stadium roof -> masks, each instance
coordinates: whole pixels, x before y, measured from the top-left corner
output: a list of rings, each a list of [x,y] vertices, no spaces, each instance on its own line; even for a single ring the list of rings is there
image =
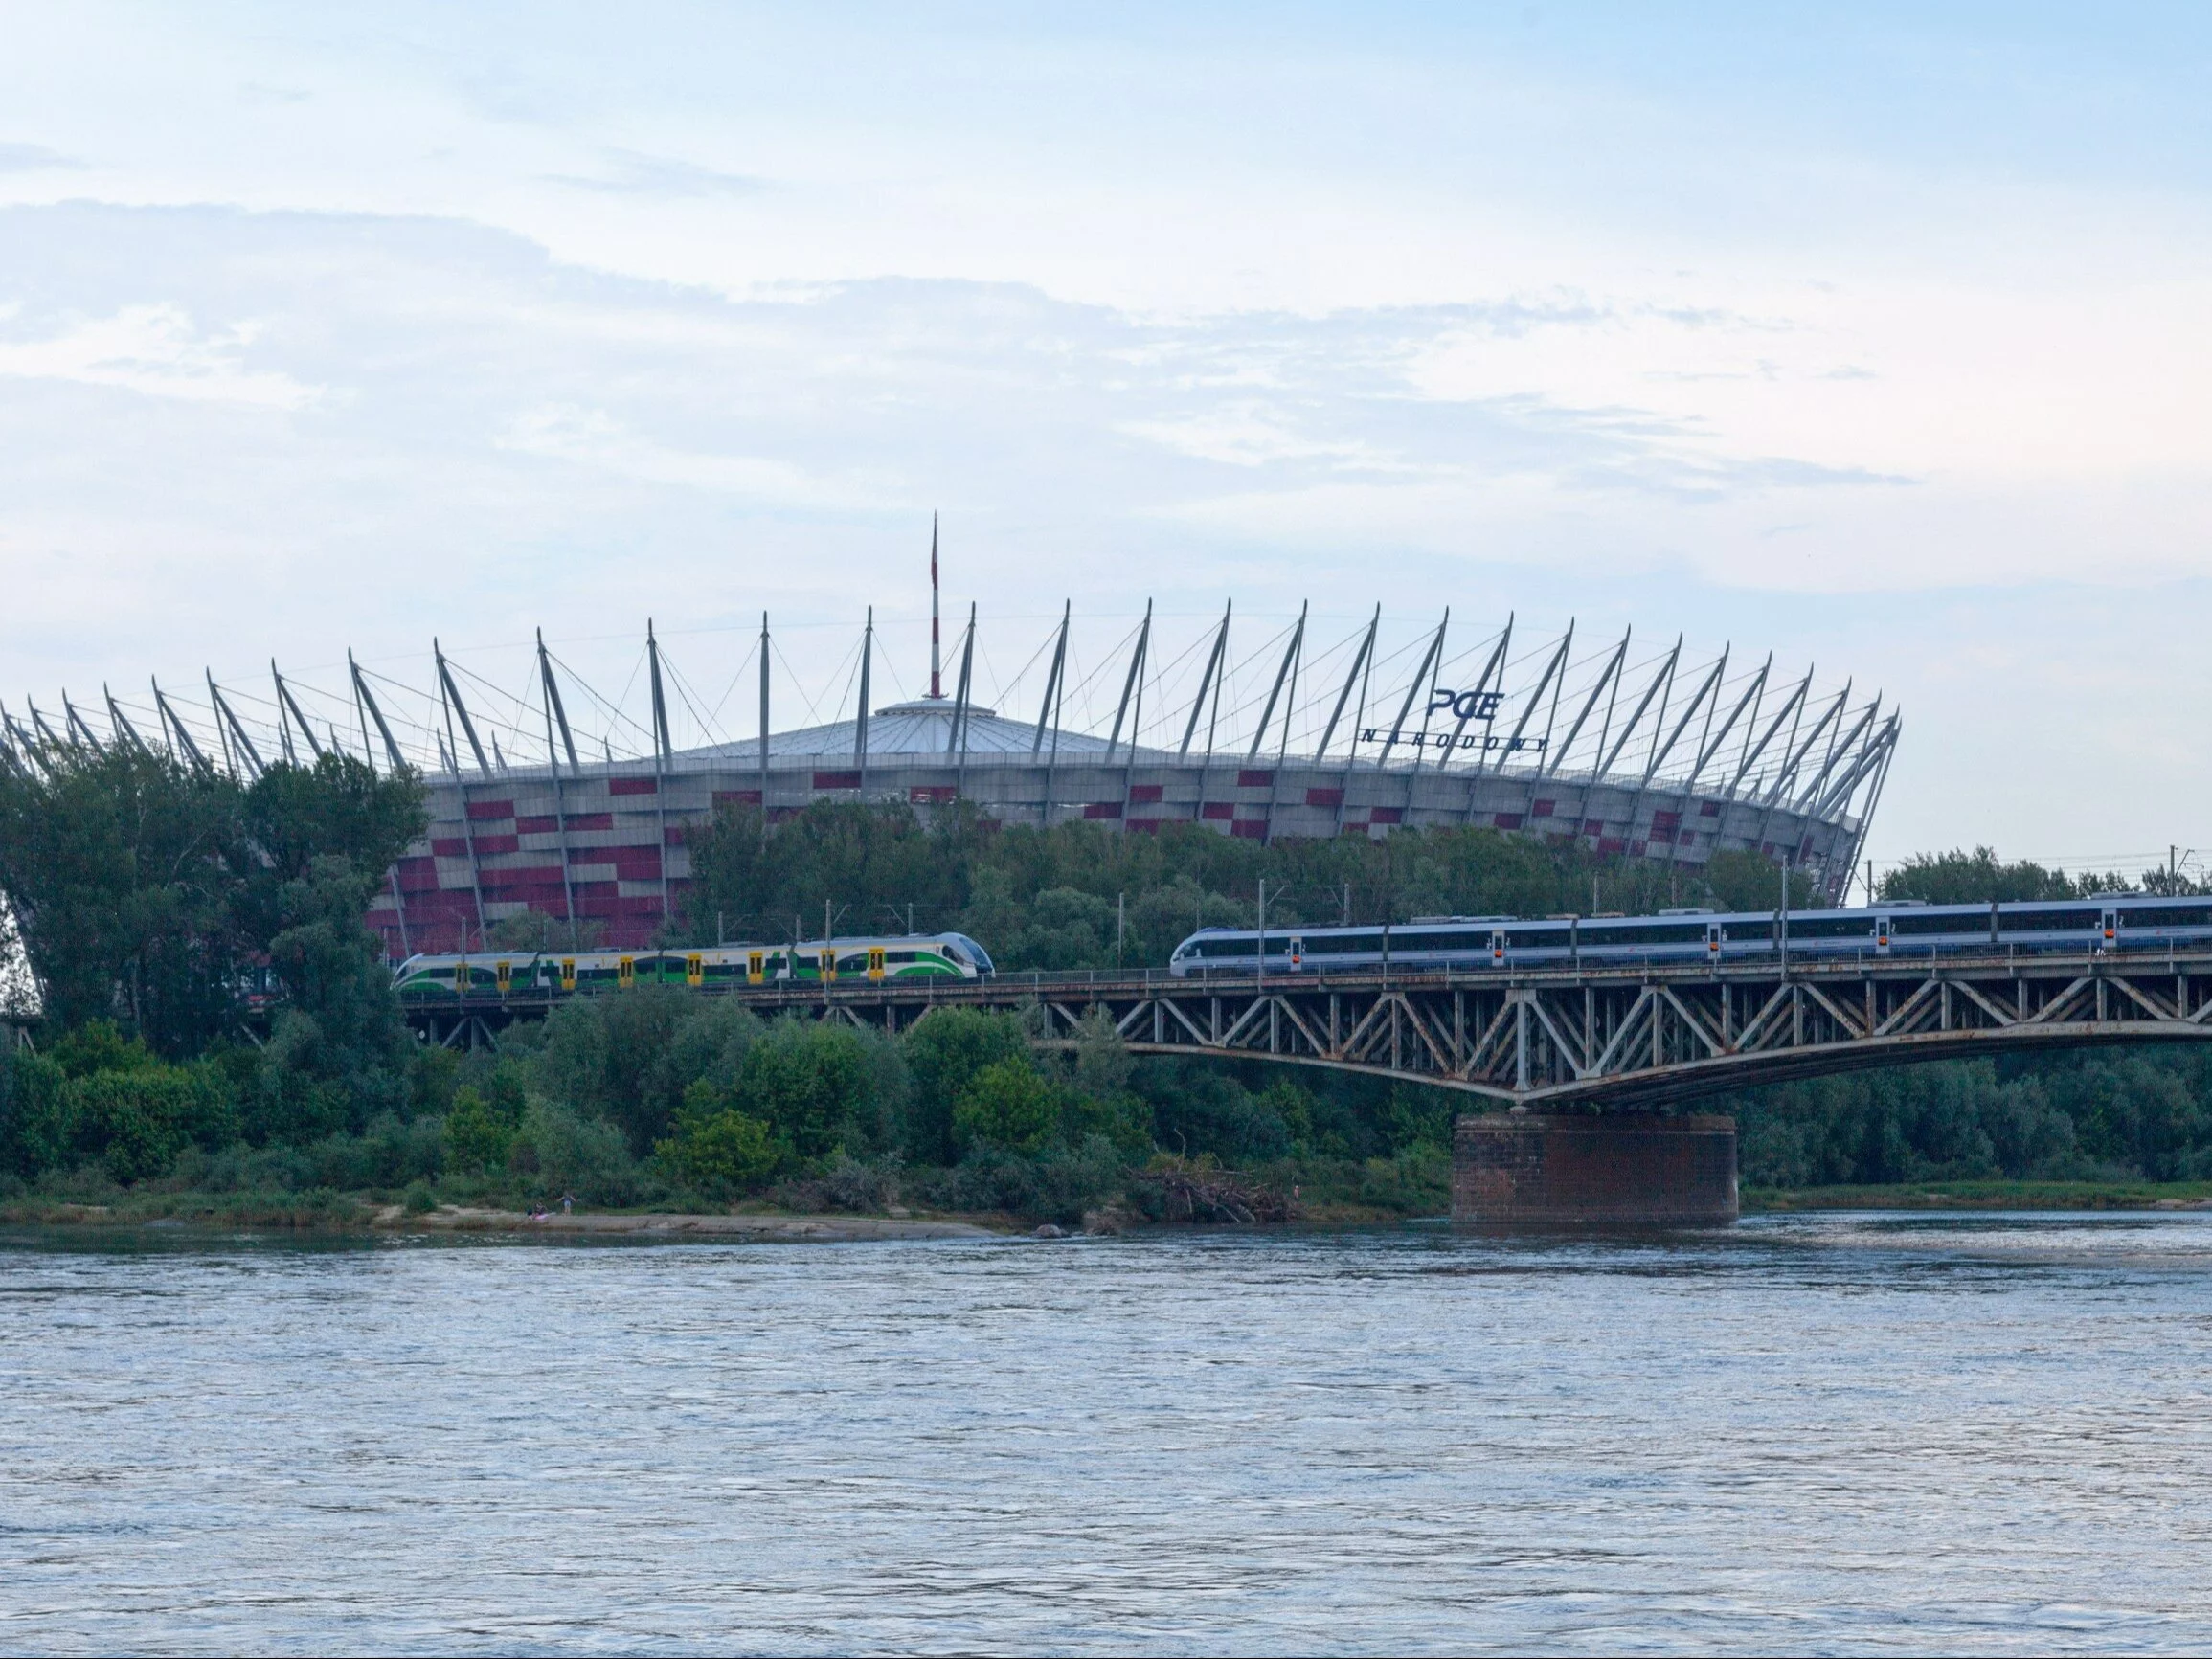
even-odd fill
[[[954,730],[955,702],[949,698],[909,701],[877,708],[869,721],[867,751],[870,764],[908,758],[938,758],[959,753],[961,746]],[[1104,756],[1112,746],[1107,738],[1047,727],[1039,749],[1036,723],[1008,719],[988,708],[971,706],[967,713],[965,750],[969,755],[1056,753],[1064,757]],[[857,721],[847,720],[769,735],[770,757],[850,758],[857,752]],[[753,738],[680,751],[673,758],[676,763],[714,763],[740,766],[758,760],[759,740]],[[1121,744],[1115,751],[1140,762],[1168,758],[1164,751]]]

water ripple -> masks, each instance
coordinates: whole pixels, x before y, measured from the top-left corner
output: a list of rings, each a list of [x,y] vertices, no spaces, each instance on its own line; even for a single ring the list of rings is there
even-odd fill
[[[180,1234],[0,1233],[1,1646],[12,1650],[520,1650],[1825,1651],[2201,1650],[2212,1643],[2211,1217],[1780,1217],[1680,1241],[1484,1241],[1434,1231],[837,1244],[392,1243],[299,1245]]]

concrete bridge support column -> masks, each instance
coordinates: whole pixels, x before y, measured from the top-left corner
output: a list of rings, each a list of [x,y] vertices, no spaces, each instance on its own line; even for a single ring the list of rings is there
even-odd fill
[[[1739,1215],[1735,1120],[1727,1116],[1617,1113],[1598,1115],[1486,1114],[1461,1116],[1456,1127],[1453,1179],[1453,1218],[1456,1225],[1517,1227],[1625,1227],[1716,1225],[1734,1222]]]

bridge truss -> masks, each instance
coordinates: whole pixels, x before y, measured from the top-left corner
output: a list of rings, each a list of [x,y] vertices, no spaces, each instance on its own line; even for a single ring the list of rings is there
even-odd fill
[[[1588,968],[1559,972],[1179,979],[1158,975],[1011,975],[977,983],[897,980],[746,989],[733,993],[766,1017],[787,1012],[899,1031],[937,1006],[967,1006],[1025,1013],[1042,1045],[1072,1048],[1102,1018],[1134,1053],[1200,1056],[1312,1065],[1439,1086],[1518,1109],[1651,1109],[1725,1090],[1882,1065],[2072,1046],[2212,1039],[2212,953],[2171,954],[1888,956],[1810,962]],[[516,998],[411,1010],[425,1038],[448,1043],[492,1041],[500,1024],[546,1012],[545,1001]]]

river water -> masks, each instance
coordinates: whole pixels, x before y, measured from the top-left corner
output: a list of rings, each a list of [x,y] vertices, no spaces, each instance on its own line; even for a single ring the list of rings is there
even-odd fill
[[[1491,1241],[1429,1230],[817,1245],[386,1241],[310,1244],[166,1230],[0,1232],[0,1649],[16,1650],[755,1651],[2186,1650],[2212,1648],[2212,1217],[1769,1217],[1722,1234],[1646,1242]]]

